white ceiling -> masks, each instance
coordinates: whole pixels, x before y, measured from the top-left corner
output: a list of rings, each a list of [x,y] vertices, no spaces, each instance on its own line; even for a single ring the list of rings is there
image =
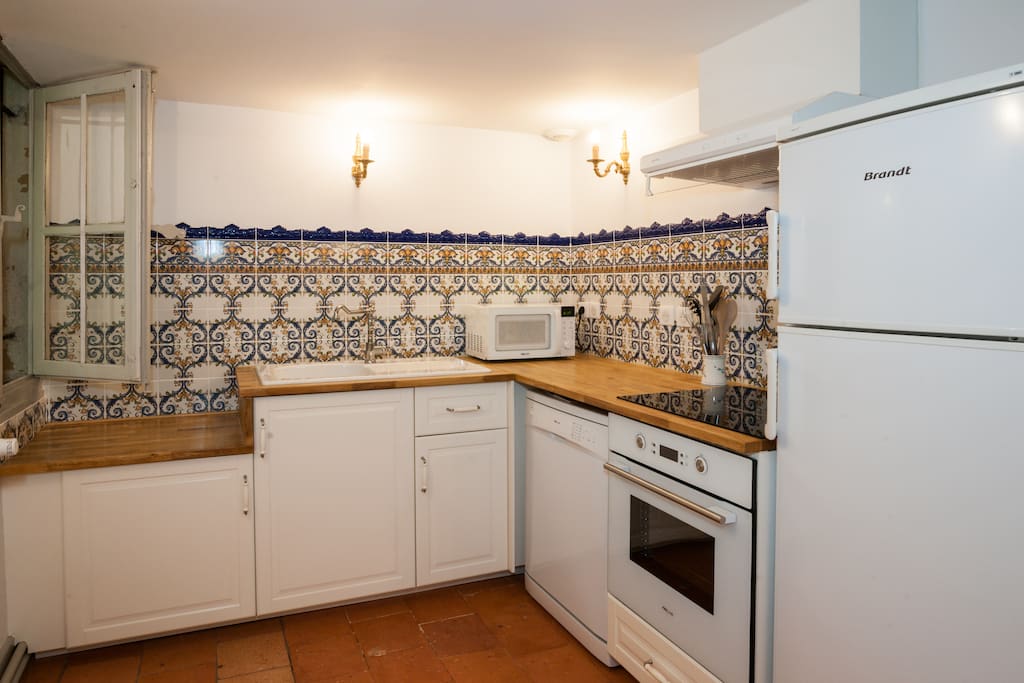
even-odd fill
[[[542,0],[364,0],[1,0],[0,34],[6,46],[37,81],[46,84],[141,64],[157,69],[157,98],[291,111],[333,114],[359,120],[383,119],[539,133],[550,128],[584,129],[625,114],[630,108],[648,106],[697,87],[697,53],[795,6],[805,0],[642,0],[633,2]],[[752,59],[767,46],[751,46]]]

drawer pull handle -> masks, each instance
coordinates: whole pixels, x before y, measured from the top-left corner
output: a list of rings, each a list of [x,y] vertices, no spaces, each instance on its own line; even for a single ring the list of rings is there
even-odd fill
[[[420,456],[421,466],[420,489],[422,493],[427,493],[428,462],[426,456]]]
[[[260,423],[259,454],[260,458],[265,458],[266,446],[266,431],[265,418],[261,418]]]
[[[481,411],[481,407],[478,403],[478,405],[462,407],[446,407],[446,411],[450,413],[467,413]]]
[[[668,683],[668,681],[654,666],[653,659],[648,659],[643,663],[643,667],[646,672],[659,683]]]
[[[248,476],[243,474],[243,515],[248,515],[250,507],[250,494],[248,480]]]

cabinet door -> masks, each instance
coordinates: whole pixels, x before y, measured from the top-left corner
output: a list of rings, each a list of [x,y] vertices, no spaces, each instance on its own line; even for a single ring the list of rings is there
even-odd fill
[[[64,472],[63,482],[67,647],[75,647],[255,616],[253,517],[251,505],[252,455],[241,455]]]
[[[507,429],[422,437],[416,439],[417,585],[426,585],[506,570],[508,562]]]
[[[412,587],[415,582],[415,547],[413,488],[413,394],[411,389],[257,398],[254,416],[258,454],[256,460],[257,612],[265,614],[340,601]]]

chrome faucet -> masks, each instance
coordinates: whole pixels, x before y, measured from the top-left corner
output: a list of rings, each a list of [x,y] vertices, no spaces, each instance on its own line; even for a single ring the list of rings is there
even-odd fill
[[[365,335],[363,353],[363,362],[372,364],[376,359],[385,355],[386,350],[377,344],[375,337],[375,307],[373,303],[368,303],[354,310],[342,304],[335,308],[333,318],[338,321],[339,312],[345,313],[348,318],[361,318],[365,324]]]

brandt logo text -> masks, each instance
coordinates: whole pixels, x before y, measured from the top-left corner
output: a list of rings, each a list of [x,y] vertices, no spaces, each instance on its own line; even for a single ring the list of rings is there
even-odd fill
[[[911,166],[905,166],[895,170],[889,170],[877,172],[866,172],[864,176],[864,181],[909,175],[911,172]]]

